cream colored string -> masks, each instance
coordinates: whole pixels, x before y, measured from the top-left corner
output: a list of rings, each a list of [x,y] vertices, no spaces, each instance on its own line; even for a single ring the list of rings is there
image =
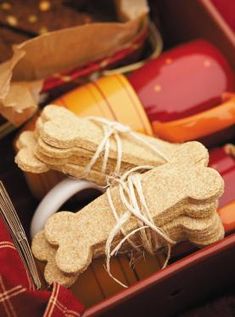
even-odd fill
[[[111,191],[109,187],[106,192],[109,204],[115,219],[117,220],[116,224],[111,231],[107,240],[105,248],[106,258],[106,269],[109,275],[118,283],[124,287],[128,287],[112,275],[110,267],[110,261],[112,256],[118,253],[123,244],[127,241],[130,242],[130,237],[140,231],[140,236],[143,248],[153,254],[156,250],[162,246],[159,243],[159,237],[163,239],[167,245],[167,256],[164,264],[162,268],[165,268],[169,260],[171,251],[171,247],[176,242],[169,238],[165,232],[155,224],[148,207],[144,196],[141,181],[141,175],[134,173],[138,170],[149,169],[153,167],[140,166],[130,170],[126,173],[118,180],[119,193],[120,199],[126,210],[120,217],[118,215],[112,200]],[[126,234],[124,232],[124,237],[115,247],[111,252],[112,243],[117,235],[121,232],[123,233],[123,227],[133,215],[137,220],[139,227]],[[140,249],[132,242],[130,243],[134,244],[136,249]]]
[[[110,269],[110,258],[119,251],[124,242],[128,241],[131,246],[136,250],[141,252],[141,248],[129,238],[133,235],[140,231],[140,235],[143,248],[153,254],[156,249],[160,247],[158,240],[160,237],[166,241],[168,248],[167,258],[162,268],[166,266],[169,260],[171,249],[171,245],[175,243],[161,229],[155,225],[148,207],[143,193],[140,174],[133,174],[135,171],[148,170],[153,168],[153,166],[139,166],[130,170],[120,177],[123,150],[122,149],[122,142],[120,134],[127,134],[137,141],[141,143],[161,157],[167,162],[169,161],[165,154],[160,151],[157,147],[149,142],[126,126],[118,122],[108,120],[104,118],[94,117],[88,117],[88,119],[102,125],[104,135],[95,153],[89,163],[85,168],[85,174],[89,174],[92,168],[104,151],[101,173],[106,173],[110,150],[110,138],[113,137],[116,144],[117,152],[116,165],[114,171],[114,177],[110,176],[107,177],[107,183],[109,186],[112,179],[119,184],[119,192],[120,198],[127,211],[121,216],[119,216],[114,205],[111,194],[111,191],[108,185],[107,193],[108,201],[114,217],[116,221],[116,224],[110,233],[106,243],[105,251],[106,255],[106,268],[109,275],[118,283],[124,287],[128,287],[113,276]],[[135,216],[139,227],[127,234],[123,226],[129,220],[131,216]],[[114,239],[121,232],[124,237],[111,252],[111,246]],[[135,196],[137,192],[138,198]],[[138,199],[140,203],[139,207]]]
[[[106,173],[107,165],[109,157],[110,149],[110,139],[113,135],[114,140],[116,144],[117,152],[116,165],[114,171],[114,175],[119,176],[121,167],[122,159],[122,142],[120,134],[127,134],[131,136],[135,140],[141,143],[161,157],[162,157],[167,163],[168,159],[165,154],[160,151],[156,146],[147,141],[142,137],[136,133],[131,130],[130,127],[124,125],[118,122],[109,120],[104,118],[90,116],[86,118],[96,123],[101,124],[103,131],[104,135],[94,154],[92,158],[84,170],[84,176],[88,175],[102,153],[104,152],[104,154],[101,172],[104,174]]]
[[[139,166],[131,169],[131,170],[126,172],[121,179],[118,179],[113,177],[107,177],[107,184],[109,184],[111,178],[115,180],[115,182],[118,182],[124,186],[126,191],[128,191],[128,189],[125,184],[125,183],[122,179],[126,179],[130,172],[133,173],[134,171],[141,170],[149,170],[153,168],[153,166],[143,166],[139,167]],[[111,208],[114,216],[117,223],[120,221],[118,213],[117,213],[111,196],[111,192],[109,190],[107,197],[108,197],[108,201]],[[127,240],[129,243],[136,251],[141,252],[141,249],[134,243],[133,243],[131,239],[127,238]],[[123,227],[124,226],[120,226],[120,230],[125,237],[127,235]]]

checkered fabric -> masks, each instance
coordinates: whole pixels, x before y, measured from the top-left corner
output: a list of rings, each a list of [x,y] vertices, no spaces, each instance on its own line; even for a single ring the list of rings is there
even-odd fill
[[[3,317],[56,317],[78,317],[82,315],[84,308],[69,290],[57,284],[54,284],[51,290],[40,291],[36,290],[24,266],[8,232],[1,218],[0,220],[0,316]]]

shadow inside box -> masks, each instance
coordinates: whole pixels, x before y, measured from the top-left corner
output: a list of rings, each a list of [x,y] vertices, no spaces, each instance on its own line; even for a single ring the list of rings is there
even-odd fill
[[[84,316],[110,316],[114,317],[121,316],[159,316],[164,317],[177,316],[181,316],[182,312],[187,310],[193,307],[202,305],[206,301],[213,312],[214,301],[208,303],[213,298],[218,298],[222,294],[231,293],[230,297],[232,298],[234,291],[235,272],[234,268],[235,262],[235,235],[231,235],[223,240],[201,250],[197,251],[190,255],[169,265],[167,268],[139,282],[128,289],[108,299],[101,303],[86,310]],[[192,310],[188,312],[186,316],[206,316],[203,311],[203,307],[198,310]],[[233,316],[232,314],[228,315],[228,311],[224,311],[224,315],[215,314],[210,316]]]
[[[165,47],[171,47],[182,42],[186,42],[195,38],[203,38],[208,40],[219,48],[225,55],[232,66],[235,67],[234,57],[235,47],[235,37],[233,31],[231,30],[215,8],[211,0],[178,0],[176,5],[172,0],[149,0],[152,7],[156,11],[155,14],[160,21],[161,29],[163,36]]]
[[[201,302],[197,307],[193,307],[193,308],[187,311],[180,313],[174,317],[212,317],[218,316],[223,317],[230,317],[235,316],[235,291],[234,287],[229,288],[231,289],[226,290],[226,292],[222,292],[217,296],[213,298],[209,299],[209,298],[205,301]]]

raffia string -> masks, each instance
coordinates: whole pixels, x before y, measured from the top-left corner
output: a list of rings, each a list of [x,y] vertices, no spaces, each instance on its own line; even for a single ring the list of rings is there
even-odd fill
[[[153,168],[150,166],[140,166],[132,169],[124,174],[120,179],[115,179],[118,183],[120,199],[126,210],[122,215],[118,215],[113,202],[110,188],[108,188],[106,192],[109,204],[115,219],[116,219],[116,224],[111,231],[107,240],[105,248],[106,260],[106,269],[109,275],[118,283],[124,287],[128,287],[112,275],[110,267],[110,261],[112,256],[117,254],[123,244],[127,241],[138,251],[141,249],[129,238],[138,232],[140,232],[141,243],[143,248],[152,254],[154,254],[156,250],[163,246],[159,244],[159,237],[163,239],[167,246],[167,256],[162,268],[165,268],[169,260],[171,252],[171,247],[176,242],[169,238],[165,232],[155,224],[148,207],[143,192],[140,174],[135,172],[143,169],[147,170]],[[124,230],[123,227],[133,215],[138,221],[139,228],[135,229],[127,234]],[[125,236],[111,251],[113,241],[120,232]]]
[[[101,171],[105,175],[109,157],[110,149],[110,138],[113,137],[116,144],[117,151],[117,155],[116,164],[114,171],[114,175],[119,176],[121,167],[122,159],[122,141],[120,135],[124,134],[128,134],[135,140],[142,143],[145,146],[161,157],[162,157],[167,163],[168,159],[165,154],[161,151],[154,145],[147,141],[136,133],[132,131],[130,127],[127,126],[115,121],[111,121],[104,118],[89,116],[88,119],[96,123],[101,125],[103,130],[104,136],[96,150],[96,151],[92,158],[84,170],[84,176],[88,175],[95,164],[99,158],[102,152],[104,153],[103,161]]]
[[[171,251],[171,245],[175,244],[175,241],[171,240],[154,222],[148,207],[143,193],[140,174],[140,171],[152,169],[155,166],[140,166],[133,168],[120,176],[123,150],[122,145],[121,135],[127,134],[137,141],[141,143],[165,160],[165,163],[169,161],[166,155],[154,145],[143,138],[134,132],[127,126],[115,121],[110,121],[104,118],[96,117],[88,117],[88,119],[102,126],[104,136],[97,148],[95,153],[85,169],[85,175],[89,174],[92,168],[100,157],[101,153],[104,153],[101,171],[105,175],[110,151],[110,139],[112,136],[116,144],[117,154],[116,165],[114,171],[114,176],[107,176],[107,198],[114,217],[116,221],[116,225],[112,229],[106,242],[105,250],[106,256],[106,269],[109,275],[118,283],[124,287],[128,287],[112,275],[110,268],[110,260],[113,255],[118,253],[122,246],[127,241],[137,252],[142,252],[143,248],[152,254],[160,247],[159,242],[159,236],[166,242],[168,252],[163,268],[166,266],[169,260]],[[113,203],[110,187],[111,183],[116,183],[119,187],[119,192],[120,198],[127,211],[120,216],[117,212]],[[136,218],[138,223],[138,228],[128,233],[125,232],[124,226],[131,216]],[[111,252],[112,243],[114,239],[121,231],[124,237]],[[130,237],[139,232],[140,232],[141,243],[141,247],[132,241]]]

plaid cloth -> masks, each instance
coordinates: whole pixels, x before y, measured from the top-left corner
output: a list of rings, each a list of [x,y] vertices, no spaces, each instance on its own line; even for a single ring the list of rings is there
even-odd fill
[[[53,284],[52,291],[40,291],[36,290],[26,270],[7,230],[0,217],[0,316],[3,317],[43,317],[78,317],[82,315],[84,308],[69,290],[57,284]]]

